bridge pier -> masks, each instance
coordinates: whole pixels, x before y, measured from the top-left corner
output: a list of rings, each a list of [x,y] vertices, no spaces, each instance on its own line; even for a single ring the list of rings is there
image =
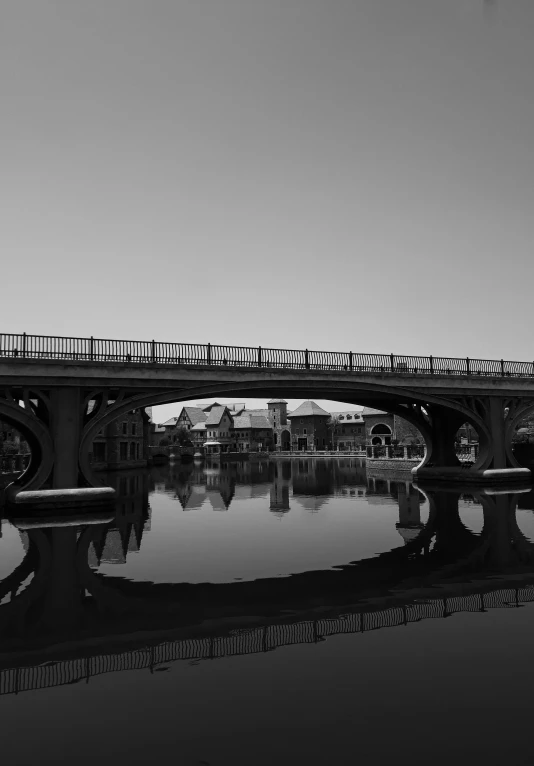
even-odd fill
[[[96,508],[109,508],[114,504],[115,492],[111,487],[96,487],[87,468],[89,459],[85,459],[86,471],[81,468],[82,438],[86,416],[87,402],[83,389],[78,386],[56,386],[44,391],[23,390],[7,403],[0,401],[0,418],[7,411],[9,419],[27,438],[31,448],[31,459],[27,470],[5,490],[6,504],[13,515],[20,516],[44,515],[54,510],[67,514],[75,511],[90,513]],[[85,444],[86,451],[91,444]]]
[[[421,480],[472,483],[529,482],[532,472],[518,463],[512,451],[512,437],[518,420],[530,404],[514,403],[505,397],[489,396],[481,398],[465,397],[451,400],[445,405],[430,405],[425,408],[425,420],[421,427],[427,446],[427,453],[421,464],[411,471],[417,481]],[[469,422],[476,430],[479,436],[480,449],[478,457],[473,464],[461,464],[456,455],[455,443],[457,431],[465,422]]]

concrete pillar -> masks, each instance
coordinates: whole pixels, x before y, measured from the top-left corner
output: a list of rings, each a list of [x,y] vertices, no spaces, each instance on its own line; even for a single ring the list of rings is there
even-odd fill
[[[78,487],[79,463],[78,459],[82,420],[80,389],[75,387],[54,388],[50,394],[51,416],[51,433],[54,444],[55,455],[52,485],[54,489],[69,489]]]
[[[493,463],[492,468],[497,469],[503,469],[507,467],[506,451],[505,446],[505,427],[503,403],[501,399],[496,397],[490,397],[489,401],[490,409],[490,424],[492,440],[493,454]]]

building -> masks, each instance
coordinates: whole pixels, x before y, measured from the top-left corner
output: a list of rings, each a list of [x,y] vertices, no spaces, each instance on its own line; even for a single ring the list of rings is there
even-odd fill
[[[0,421],[0,455],[7,454],[30,454],[29,446],[19,431],[6,422]]]
[[[258,452],[272,450],[273,444],[273,428],[270,418],[265,415],[258,415],[245,411],[233,418],[232,436],[233,434],[234,444],[239,452]]]
[[[361,412],[350,411],[331,413],[330,431],[331,443],[334,450],[339,451],[360,451],[364,450],[366,442],[365,425]]]
[[[292,446],[293,450],[304,451],[326,450],[329,443],[329,433],[328,424],[330,420],[330,414],[324,410],[313,401],[308,400],[302,404],[294,411],[290,414]]]
[[[396,444],[403,445],[423,444],[424,442],[422,435],[417,429],[405,420],[395,415],[369,407],[365,407],[362,412],[362,416],[365,424],[365,441],[366,445],[385,445]]]
[[[229,410],[225,405],[213,405],[210,408],[206,421],[204,421],[205,428],[206,440],[203,445],[206,455],[214,455],[226,453],[232,451],[232,445],[235,450],[235,443],[233,431],[233,420]]]
[[[150,429],[149,417],[143,409],[137,409],[122,416],[105,427],[94,439],[90,456],[91,464],[95,470],[113,470],[146,466],[148,461],[148,452]]]
[[[175,430],[184,429],[190,431],[197,423],[206,421],[209,413],[198,407],[183,407],[175,423]],[[176,435],[174,435],[174,439],[176,439]]]
[[[273,440],[273,446],[276,451],[289,451],[291,448],[291,426],[288,420],[287,403],[284,399],[271,399],[268,403],[268,409],[267,413],[272,426]]]

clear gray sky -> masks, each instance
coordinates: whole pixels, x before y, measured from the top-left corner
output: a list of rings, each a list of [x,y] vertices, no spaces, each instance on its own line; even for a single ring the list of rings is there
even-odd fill
[[[4,0],[0,4],[0,235],[2,270],[1,330],[302,348],[533,359],[530,318],[534,263],[534,0],[234,0]]]

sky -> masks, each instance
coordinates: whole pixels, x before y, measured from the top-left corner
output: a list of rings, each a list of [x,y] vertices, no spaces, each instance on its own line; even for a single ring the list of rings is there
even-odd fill
[[[534,264],[532,251],[534,212],[534,6],[532,0],[82,0],[4,0],[0,5],[0,185],[1,331],[296,348],[532,360],[534,354],[528,320]]]

